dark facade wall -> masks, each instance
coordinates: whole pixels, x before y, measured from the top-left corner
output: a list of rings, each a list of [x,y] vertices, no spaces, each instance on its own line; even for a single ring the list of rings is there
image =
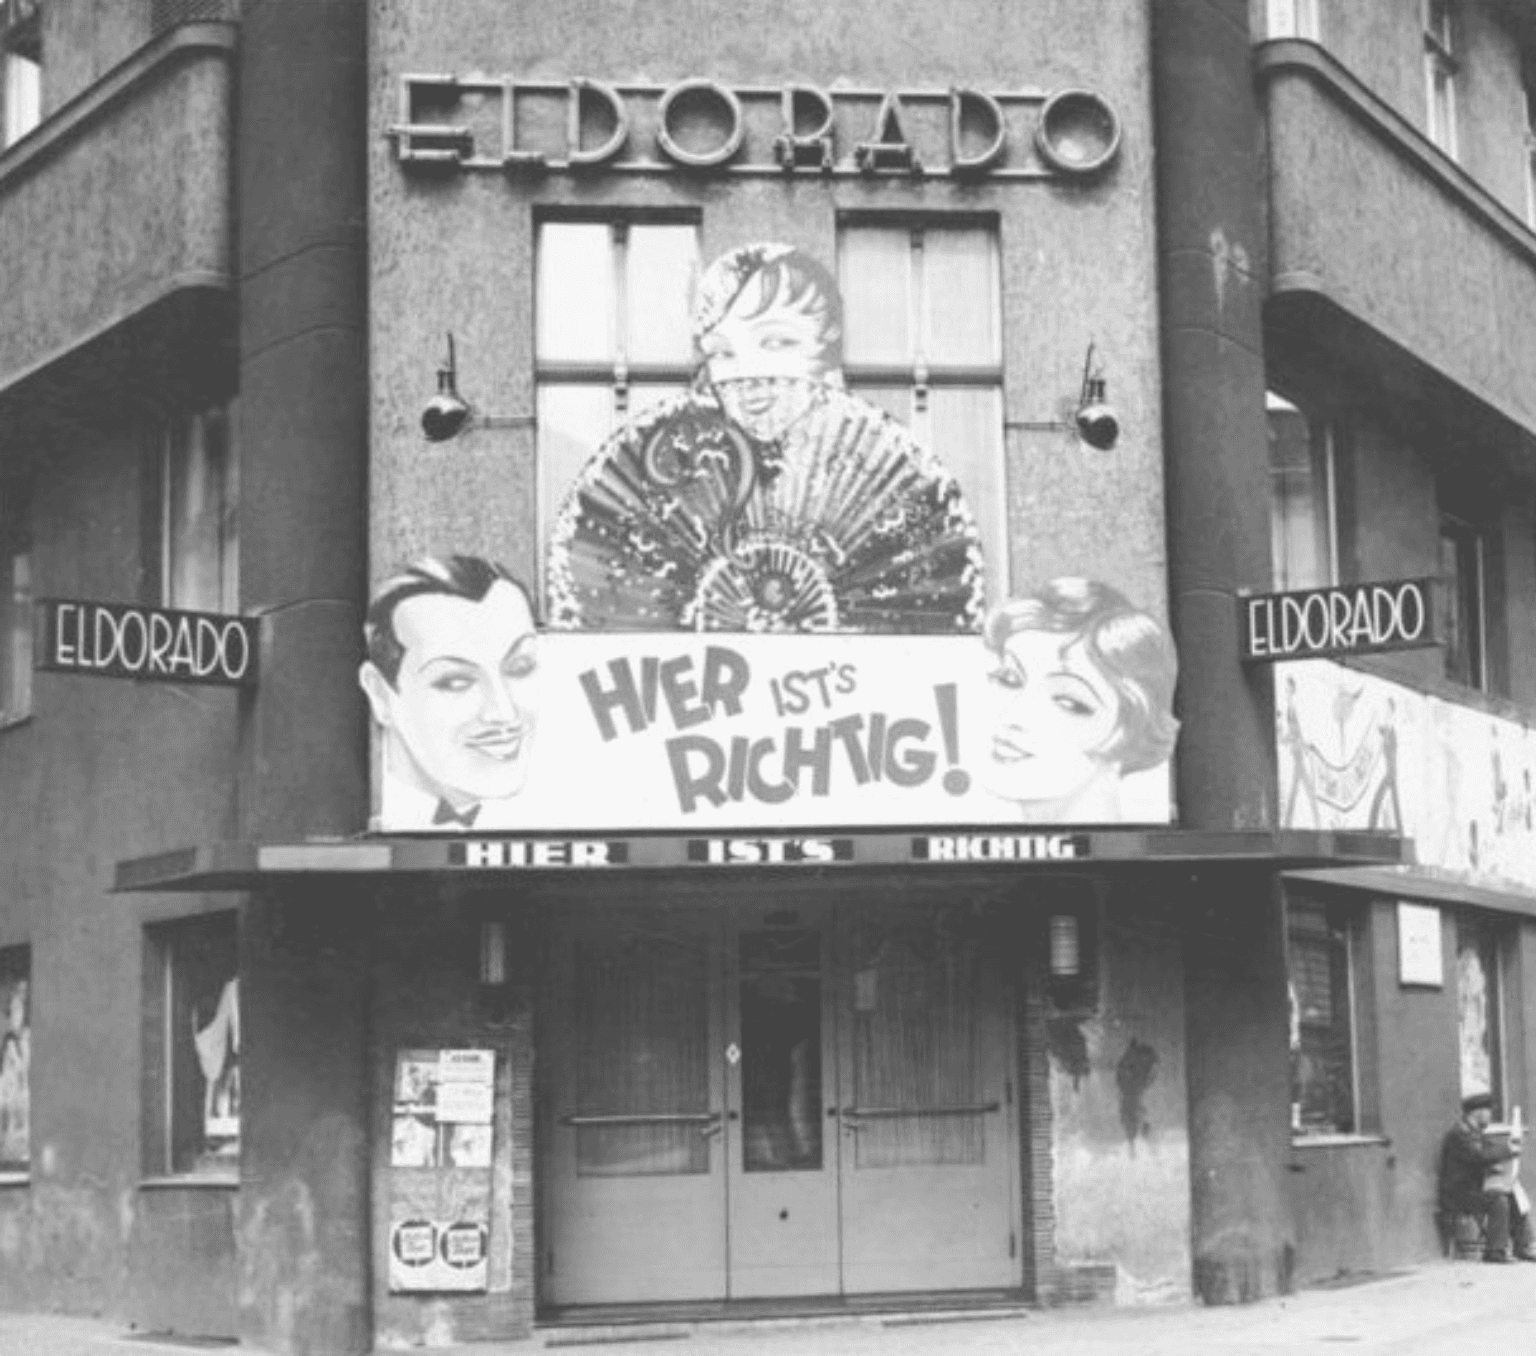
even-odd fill
[[[1207,1303],[1244,1302],[1291,1290],[1294,1282],[1296,1236],[1286,1178],[1289,1144],[1288,1008],[1281,913],[1270,878],[1261,872],[1211,869],[1192,876],[1184,893],[1187,1057],[1188,1064],[1193,1273],[1195,1293]]]
[[[366,818],[365,725],[356,679],[365,578],[366,348],[364,166],[365,5],[359,0],[299,4],[256,0],[243,6],[237,124],[240,392],[234,421],[241,464],[240,580],[243,609],[264,618],[263,679],[242,714],[240,837],[270,841],[358,831]],[[366,1351],[371,1340],[368,1253],[366,970],[358,950],[369,929],[334,890],[254,902],[242,910],[241,987],[249,1010],[239,1220],[241,1338],[257,1347],[298,1355]]]
[[[1172,0],[1154,7],[1153,55],[1159,152],[1157,192],[1165,380],[1165,434],[1172,618],[1181,658],[1178,710],[1183,723],[1176,762],[1180,821],[1188,826],[1214,829],[1267,827],[1275,822],[1273,760],[1266,675],[1245,675],[1238,662],[1236,594],[1243,589],[1262,591],[1270,580],[1266,433],[1263,418],[1264,368],[1260,306],[1266,274],[1264,227],[1253,179],[1260,127],[1249,69],[1248,7],[1242,1]]]
[[[151,34],[151,0],[123,0],[105,5],[96,0],[51,0],[41,6],[44,67],[43,112],[45,117],[87,88],[146,42]]]
[[[30,1186],[0,1188],[0,1305],[103,1313],[157,1327],[184,1319],[191,1331],[232,1333],[233,1259],[229,1191],[142,1190],[139,1130],[143,922],[229,904],[218,897],[123,897],[110,895],[116,860],[231,835],[236,823],[231,765],[236,743],[236,697],[231,690],[38,673],[31,721],[0,732],[0,783],[5,787],[0,832],[0,879],[5,881],[3,940],[32,946],[33,1014],[31,1089],[33,1159]],[[141,460],[149,434],[132,411],[121,411],[114,433],[82,430],[61,438],[37,474],[31,509],[34,588],[39,596],[134,600],[146,561],[140,534]],[[169,1283],[159,1291],[148,1289],[135,1256]]]
[[[1520,144],[1521,109],[1519,52],[1511,35],[1479,0],[1457,6],[1461,67],[1457,83],[1460,160],[1465,169],[1522,219],[1526,211]],[[1370,4],[1323,5],[1321,42],[1395,111],[1421,132],[1428,127],[1421,0],[1379,0]]]

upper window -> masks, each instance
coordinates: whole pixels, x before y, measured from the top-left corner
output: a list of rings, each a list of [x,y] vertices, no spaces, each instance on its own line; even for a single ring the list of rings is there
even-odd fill
[[[166,430],[160,460],[161,596],[166,606],[195,610],[232,612],[238,610],[236,512],[236,469],[231,450],[229,414],[221,406],[174,419]]]
[[[1423,34],[1427,113],[1426,129],[1430,140],[1453,158],[1458,155],[1456,80],[1459,67],[1455,38],[1456,18],[1453,0],[1423,0]]]
[[[1441,512],[1439,533],[1440,575],[1445,584],[1446,615],[1444,628],[1446,676],[1454,681],[1484,691],[1488,686],[1487,657],[1487,531],[1453,514]]]
[[[847,385],[909,427],[916,442],[929,449],[957,481],[978,529],[992,595],[999,598],[1007,591],[1007,511],[1003,472],[1002,332],[999,239],[991,227],[928,224],[920,226],[848,225],[839,232],[838,271],[845,313],[844,360]]]
[[[627,417],[662,398],[686,391],[695,363],[689,310],[699,270],[699,231],[696,222],[545,222],[538,231],[535,341],[539,459],[539,511],[541,544],[578,475],[611,432]]]
[[[3,87],[4,103],[0,147],[9,146],[35,128],[41,120],[42,86],[40,24],[35,14],[31,19],[7,31],[0,39],[0,83]]]
[[[1464,912],[1457,920],[1457,1000],[1461,1095],[1466,1097],[1480,1092],[1493,1095],[1496,1109],[1504,1109],[1503,1044],[1503,1018],[1500,931],[1485,917]]]
[[[31,560],[23,530],[19,525],[0,516],[0,726],[24,719],[31,713],[33,664],[31,598]]]
[[[1299,407],[1271,392],[1266,399],[1269,454],[1271,539],[1274,586],[1281,591],[1328,586],[1338,582],[1337,561],[1338,556],[1334,442],[1332,430],[1325,422],[1308,417]]]
[[[1266,36],[1271,39],[1286,38],[1302,38],[1316,41],[1320,38],[1319,17],[1319,0],[1267,0],[1266,21]]]
[[[30,1167],[30,1107],[29,1084],[31,1034],[30,973],[30,950],[24,946],[0,950],[0,1063],[0,1173],[27,1173]]]
[[[146,967],[145,1112],[145,1169],[150,1175],[183,1174],[235,1175],[238,1171],[240,1135],[240,1038],[236,922],[234,914],[219,914],[155,926],[149,930]]]
[[[1363,919],[1343,906],[1291,899],[1286,907],[1292,1077],[1291,1112],[1292,1132],[1299,1136],[1361,1133],[1370,1117],[1362,1102],[1361,1018],[1367,1005],[1361,1002],[1356,983],[1356,953],[1363,950]]]

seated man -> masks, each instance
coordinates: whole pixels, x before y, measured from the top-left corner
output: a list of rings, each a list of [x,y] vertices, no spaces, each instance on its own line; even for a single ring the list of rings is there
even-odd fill
[[[1514,1193],[1508,1190],[1489,1191],[1484,1184],[1491,1169],[1519,1155],[1521,1144],[1517,1138],[1492,1137],[1486,1133],[1493,1114],[1493,1097],[1483,1092],[1462,1099],[1462,1117],[1446,1136],[1442,1153],[1440,1184],[1441,1209],[1447,1213],[1474,1215],[1486,1221],[1485,1262],[1510,1263],[1512,1225],[1516,1255],[1525,1260],[1536,1261],[1532,1244],[1529,1213],[1519,1208]]]

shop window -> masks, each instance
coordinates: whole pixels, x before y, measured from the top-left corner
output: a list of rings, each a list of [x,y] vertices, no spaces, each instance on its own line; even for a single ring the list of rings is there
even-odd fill
[[[1487,575],[1489,547],[1487,531],[1458,516],[1441,512],[1439,533],[1440,574],[1444,583],[1445,613],[1443,627],[1446,675],[1451,680],[1479,690],[1487,689]]]
[[[1496,1116],[1505,1113],[1503,1063],[1502,934],[1493,921],[1478,915],[1462,914],[1457,921],[1457,953],[1456,974],[1461,1096],[1487,1092],[1494,1097]]]
[[[1453,0],[1423,0],[1423,35],[1427,114],[1426,130],[1430,140],[1453,159],[1458,156],[1457,110],[1456,83],[1459,68],[1455,40],[1456,17]]]
[[[145,1170],[149,1176],[194,1175],[234,1178],[238,1173],[240,1136],[240,1024],[235,914],[218,914],[151,927],[147,934],[145,1014]]]
[[[231,444],[229,411],[218,406],[174,419],[165,431],[160,453],[159,478],[160,535],[160,596],[168,607],[228,613],[238,611],[237,566],[236,470]]]
[[[35,128],[41,120],[42,89],[41,32],[38,16],[34,13],[25,21],[13,26],[0,36],[0,82],[3,86],[3,140],[0,145],[9,146]]]
[[[581,469],[620,422],[659,400],[686,391],[695,366],[690,310],[700,266],[699,227],[693,222],[543,221],[538,228],[535,345],[537,393],[540,539],[542,543]]]
[[[1267,0],[1266,11],[1266,36],[1271,39],[1290,38],[1300,38],[1316,41],[1320,38],[1319,17],[1320,0]]]
[[[0,516],[0,727],[23,720],[32,713],[32,657],[31,560],[23,527]]]
[[[1338,546],[1334,437],[1332,428],[1275,393],[1266,396],[1269,456],[1271,538],[1274,585],[1280,591],[1328,586],[1338,582],[1337,567]]]
[[[29,1079],[31,1042],[30,949],[23,946],[0,950],[0,1062],[0,1176],[28,1173],[30,1168],[30,1110]]]
[[[1365,1023],[1369,1010],[1360,993],[1368,969],[1356,961],[1365,955],[1363,915],[1342,905],[1292,899],[1286,907],[1292,1086],[1291,1131],[1298,1137],[1357,1134],[1373,1129],[1374,1109],[1368,1087],[1362,1079],[1362,1046],[1368,1044]]]
[[[844,367],[846,384],[909,427],[916,442],[928,448],[956,479],[978,527],[993,596],[1003,593],[1008,579],[1006,496],[1003,469],[1002,323],[998,236],[992,227],[930,224],[897,226],[849,223],[839,231],[838,270],[844,308]]]

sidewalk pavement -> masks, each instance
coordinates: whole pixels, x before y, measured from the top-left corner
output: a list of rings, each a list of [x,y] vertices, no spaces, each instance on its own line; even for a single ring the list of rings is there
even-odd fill
[[[527,1356],[550,1349],[587,1356],[630,1351],[640,1356],[662,1356],[670,1349],[682,1356],[955,1356],[1069,1353],[1073,1356],[1269,1356],[1347,1349],[1351,1356],[1436,1356],[1473,1352],[1536,1352],[1536,1266],[1436,1263],[1360,1284],[1315,1290],[1241,1307],[1060,1310],[1005,1314],[893,1315],[719,1323],[537,1332],[529,1342],[438,1348],[439,1356]],[[185,1356],[197,1349],[239,1353],[243,1348],[132,1334],[98,1319],[0,1314],[0,1356]]]

